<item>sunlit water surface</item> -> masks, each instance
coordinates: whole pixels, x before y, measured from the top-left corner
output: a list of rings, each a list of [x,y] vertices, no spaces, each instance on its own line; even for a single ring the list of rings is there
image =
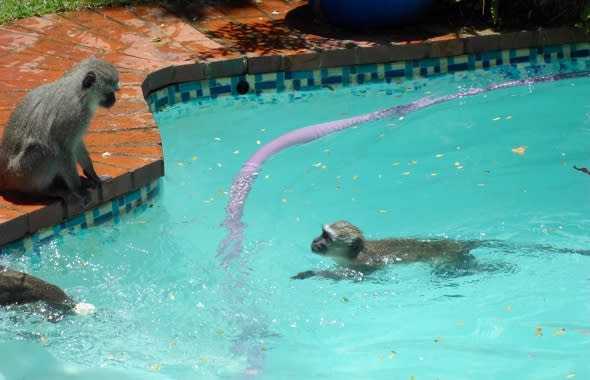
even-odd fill
[[[217,248],[228,232],[222,227],[232,179],[248,157],[265,143],[289,130],[406,103],[425,96],[438,96],[498,81],[501,73],[480,72],[410,82],[283,95],[221,99],[173,107],[156,115],[164,143],[166,170],[159,196],[146,207],[117,221],[67,236],[26,255],[0,255],[0,264],[29,272],[59,285],[75,298],[96,304],[98,311],[89,317],[67,317],[59,323],[49,322],[43,314],[12,308],[0,310],[0,379],[210,379],[254,376],[263,379],[590,379],[590,293],[589,280],[590,256],[552,252],[534,247],[541,244],[558,248],[590,249],[590,177],[572,166],[590,167],[590,78],[574,79],[514,88],[451,101],[409,115],[370,122],[281,152],[264,163],[244,209],[245,237],[242,255],[223,270]],[[333,263],[309,252],[310,239],[319,234],[321,224],[347,218],[373,238],[401,236],[499,240],[505,243],[500,249],[480,248],[472,251],[478,262],[495,266],[497,270],[442,276],[433,273],[430,263],[394,265],[361,282],[314,279],[290,280],[291,276],[303,270],[329,268]]]

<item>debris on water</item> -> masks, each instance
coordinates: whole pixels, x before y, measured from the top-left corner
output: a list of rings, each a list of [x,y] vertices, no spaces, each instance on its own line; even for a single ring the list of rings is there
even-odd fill
[[[560,328],[556,330],[553,333],[553,335],[558,336],[564,335],[567,331],[566,328]]]
[[[522,156],[523,155],[525,155],[527,148],[527,146],[518,146],[520,147],[512,148],[511,150],[512,152]]]

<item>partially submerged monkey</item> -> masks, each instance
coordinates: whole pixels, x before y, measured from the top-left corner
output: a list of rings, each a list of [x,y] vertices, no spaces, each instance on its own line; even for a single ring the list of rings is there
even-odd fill
[[[312,240],[311,250],[315,253],[333,258],[339,266],[338,270],[306,271],[291,277],[295,279],[303,279],[315,276],[335,279],[363,277],[385,265],[416,262],[434,261],[446,265],[459,267],[464,264],[473,265],[474,261],[469,252],[474,248],[485,245],[492,246],[498,246],[498,242],[478,240],[458,240],[444,239],[424,240],[403,238],[393,239],[367,240],[359,228],[346,221],[339,221],[323,226],[321,235]],[[537,245],[533,248],[557,252],[569,252],[590,255],[590,250],[577,250],[557,249],[542,245]]]
[[[108,177],[98,177],[83,140],[89,125],[98,107],[111,108],[116,101],[115,93],[119,88],[119,74],[111,63],[97,58],[88,58],[73,68],[57,81],[36,88],[29,92],[13,111],[5,128],[0,144],[0,190],[20,193],[35,197],[57,197],[66,200],[72,198],[85,199],[87,187],[95,187]],[[79,163],[87,179],[84,187],[77,169]]]
[[[56,286],[41,279],[23,272],[12,270],[4,266],[0,265],[0,306],[20,305],[40,302],[44,302],[50,306],[63,311],[79,314],[85,314],[92,313],[95,309],[93,305],[85,303],[77,303],[68,296],[63,290]]]

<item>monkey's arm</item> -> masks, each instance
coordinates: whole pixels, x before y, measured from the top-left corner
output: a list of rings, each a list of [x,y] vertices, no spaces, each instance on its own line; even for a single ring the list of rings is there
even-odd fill
[[[336,267],[335,269],[329,270],[322,270],[316,271],[310,270],[298,273],[290,278],[299,280],[313,277],[317,277],[334,280],[347,280],[360,281],[364,280],[367,275],[371,273],[374,269],[367,272],[364,270],[356,270],[351,268],[341,267]]]
[[[78,163],[79,163],[83,170],[84,175],[86,176],[89,181],[88,181],[83,184],[89,187],[94,187],[105,181],[111,180],[109,176],[98,176],[94,168],[88,152],[83,142],[81,141],[77,149],[76,155]]]

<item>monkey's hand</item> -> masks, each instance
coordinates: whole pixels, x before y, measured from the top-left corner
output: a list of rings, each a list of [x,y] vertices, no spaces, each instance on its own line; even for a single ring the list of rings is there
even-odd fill
[[[97,176],[96,178],[85,173],[86,177],[81,177],[82,185],[83,188],[94,188],[98,187],[101,183],[106,182],[110,182],[113,178],[109,176]]]
[[[304,279],[316,276],[316,272],[311,270],[309,270],[307,271],[298,273],[297,275],[291,277],[291,279]]]

